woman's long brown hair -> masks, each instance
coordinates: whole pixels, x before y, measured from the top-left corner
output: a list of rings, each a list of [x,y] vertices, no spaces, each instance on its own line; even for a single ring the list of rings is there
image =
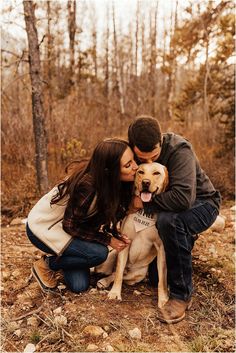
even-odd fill
[[[57,203],[66,196],[69,196],[69,201],[73,210],[75,210],[77,206],[78,195],[82,186],[85,181],[90,180],[97,196],[96,206],[97,212],[102,212],[105,216],[107,223],[113,223],[115,226],[117,219],[117,213],[120,207],[127,208],[131,200],[133,183],[131,182],[120,182],[120,161],[123,154],[129,145],[127,141],[116,138],[112,138],[101,141],[95,148],[91,158],[88,162],[82,161],[78,163],[75,162],[67,168],[68,170],[72,169],[72,172],[67,179],[58,185],[58,193],[53,198],[51,202],[52,204]]]

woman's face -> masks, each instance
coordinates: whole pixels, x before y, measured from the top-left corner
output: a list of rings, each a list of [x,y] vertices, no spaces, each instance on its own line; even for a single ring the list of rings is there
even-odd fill
[[[134,155],[130,147],[127,147],[121,158],[120,163],[120,180],[123,181],[127,182],[134,181],[135,174],[138,167],[134,159]]]

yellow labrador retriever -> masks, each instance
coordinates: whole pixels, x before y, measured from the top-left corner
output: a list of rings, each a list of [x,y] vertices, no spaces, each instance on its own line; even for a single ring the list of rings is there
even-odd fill
[[[137,212],[129,215],[122,221],[121,233],[126,235],[132,240],[131,244],[118,254],[115,250],[111,251],[106,262],[97,268],[95,272],[100,272],[111,275],[100,280],[96,285],[100,288],[106,288],[114,281],[113,285],[107,296],[111,299],[115,299],[122,300],[121,296],[122,280],[131,285],[139,282],[145,278],[148,270],[148,266],[157,255],[157,265],[159,278],[158,287],[158,306],[162,307],[168,299],[167,284],[167,272],[164,248],[163,244],[158,234],[155,223],[157,219],[156,215],[147,216],[142,209]],[[137,171],[135,181],[135,195],[140,196],[143,202],[150,202],[154,194],[158,194],[164,191],[168,183],[168,176],[167,169],[162,165],[158,163],[146,163],[140,165]],[[116,258],[117,256],[116,271],[112,273]]]

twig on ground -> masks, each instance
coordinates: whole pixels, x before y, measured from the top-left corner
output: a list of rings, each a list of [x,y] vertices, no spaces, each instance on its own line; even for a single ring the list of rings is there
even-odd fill
[[[9,320],[10,322],[14,321],[18,321],[28,316],[29,316],[39,313],[42,308],[42,306],[41,306],[35,310],[33,310],[20,316],[16,318],[13,318]]]

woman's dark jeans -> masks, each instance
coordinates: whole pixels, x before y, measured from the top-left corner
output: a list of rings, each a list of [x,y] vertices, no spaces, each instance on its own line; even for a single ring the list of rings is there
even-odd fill
[[[90,268],[99,265],[105,261],[108,255],[108,248],[104,245],[98,243],[85,241],[78,238],[73,238],[71,242],[68,246],[64,251],[61,256],[57,256],[56,253],[47,246],[34,235],[27,224],[26,229],[27,235],[32,244],[39,249],[44,252],[48,254],[52,254],[53,256],[48,257],[48,262],[50,269],[55,270],[53,271],[63,270],[64,277],[66,284],[71,291],[78,293],[87,290],[89,286],[90,282]]]
[[[187,301],[191,296],[193,291],[192,276],[192,257],[191,253],[196,237],[196,235],[208,229],[214,222],[218,214],[218,210],[208,202],[196,201],[191,209],[177,213],[169,212],[162,212],[158,213],[157,228],[164,245],[166,255],[167,269],[167,280],[169,287],[170,297]],[[149,277],[151,284],[156,286],[158,279],[156,259],[149,265]]]

